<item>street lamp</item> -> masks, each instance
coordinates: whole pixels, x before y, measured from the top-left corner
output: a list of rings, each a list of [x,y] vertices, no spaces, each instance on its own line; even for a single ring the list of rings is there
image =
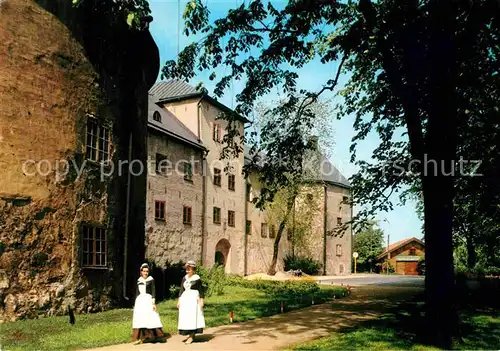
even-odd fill
[[[387,237],[387,259],[386,270],[387,276],[389,273],[389,266],[390,254],[389,250],[390,242],[390,235],[388,232]],[[383,222],[387,222],[390,225],[389,219],[385,218],[384,217]]]

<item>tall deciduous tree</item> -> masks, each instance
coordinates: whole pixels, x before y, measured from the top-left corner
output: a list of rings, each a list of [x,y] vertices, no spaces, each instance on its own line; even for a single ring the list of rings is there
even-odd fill
[[[498,59],[500,38],[499,3],[494,1],[371,1],[293,0],[283,8],[256,0],[230,11],[225,18],[209,23],[206,7],[201,0],[191,0],[186,11],[186,30],[195,33],[202,32],[206,35],[202,41],[190,45],[179,55],[179,64],[168,61],[163,70],[164,75],[191,79],[197,70],[210,70],[221,65],[228,67],[230,72],[218,81],[215,93],[222,96],[232,78],[246,80],[245,88],[237,96],[237,111],[246,115],[252,110],[255,100],[277,86],[290,97],[287,107],[292,111],[300,110],[301,102],[292,98],[297,92],[297,69],[317,57],[325,64],[325,74],[337,62],[323,88],[316,92],[302,92],[313,100],[326,91],[336,89],[339,66],[350,72],[350,79],[342,93],[344,100],[341,116],[355,116],[354,126],[358,133],[354,139],[353,152],[357,143],[373,130],[379,134],[381,143],[372,156],[373,163],[360,162],[361,172],[353,179],[354,198],[359,202],[371,205],[358,215],[367,217],[377,211],[391,209],[389,194],[409,184],[414,185],[417,179],[421,187],[424,204],[426,255],[426,299],[429,334],[437,345],[449,349],[456,321],[453,309],[453,283],[452,232],[455,164],[457,152],[459,122],[467,118],[467,111],[475,111],[480,121],[500,115],[494,108],[499,87]],[[301,116],[300,123],[309,123],[315,116]],[[394,139],[399,135],[407,136],[408,142]],[[413,164],[417,175],[407,172]],[[472,99],[479,94],[485,99]],[[469,130],[474,131],[474,125],[468,125]]]
[[[332,130],[324,127],[323,122],[331,121],[332,116],[324,107],[329,102],[318,102],[304,96],[292,96],[290,100],[278,102],[272,106],[258,108],[257,131],[249,139],[251,147],[250,155],[254,159],[244,170],[247,176],[257,169],[260,186],[260,193],[253,200],[258,208],[267,210],[271,221],[278,228],[274,240],[272,261],[268,269],[268,274],[275,275],[280,242],[287,224],[290,228],[291,216],[305,187],[310,186],[313,199],[307,199],[310,211],[318,207],[313,205],[320,199],[316,191],[318,187],[317,181],[321,181],[319,162],[321,158],[316,144],[310,142],[310,137],[319,132],[323,135],[313,137],[323,140],[330,140],[329,135]],[[318,117],[318,123],[313,125],[309,122],[314,115]],[[301,105],[294,105],[290,106],[290,102],[301,101]]]

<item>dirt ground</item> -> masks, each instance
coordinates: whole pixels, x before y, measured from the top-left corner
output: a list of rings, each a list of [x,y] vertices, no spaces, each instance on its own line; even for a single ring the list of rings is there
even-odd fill
[[[349,297],[324,304],[273,316],[235,324],[206,329],[203,335],[198,335],[195,343],[188,345],[182,344],[183,337],[178,335],[171,336],[165,344],[147,344],[137,345],[127,344],[117,345],[91,350],[94,351],[162,350],[184,350],[188,349],[197,350],[276,350],[281,349],[329,335],[333,332],[352,327],[369,320],[374,319],[395,307],[400,303],[411,299],[416,295],[422,292],[422,288],[414,287],[398,287],[368,286],[353,288],[352,293]]]

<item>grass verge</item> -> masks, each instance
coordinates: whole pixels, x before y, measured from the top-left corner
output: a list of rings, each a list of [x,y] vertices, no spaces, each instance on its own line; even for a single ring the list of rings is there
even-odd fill
[[[100,313],[76,316],[76,323],[71,325],[67,316],[42,318],[35,320],[26,320],[0,325],[0,349],[5,351],[58,350],[71,350],[97,347],[129,342],[131,334],[132,309],[116,309]],[[227,286],[223,295],[206,298],[205,315],[207,327],[212,327],[229,323],[229,312],[233,311],[235,323],[280,313],[280,302],[265,291],[237,286]],[[158,308],[165,332],[170,333],[177,333],[177,317],[176,300],[169,300],[158,304]],[[318,303],[330,299],[335,295],[340,297],[345,289],[337,287],[323,286],[315,296],[315,302]],[[300,302],[289,305],[288,309],[305,307],[311,304],[311,300],[304,300]]]
[[[289,350],[303,351],[308,350],[438,350],[441,349],[427,345],[421,340],[425,332],[425,322],[422,311],[423,301],[418,300],[400,305],[391,312],[372,320],[358,324],[355,328],[348,328],[342,329],[330,336],[295,346]],[[500,314],[497,309],[491,308],[461,310],[461,340],[455,340],[453,350],[490,350],[497,349],[500,344]]]

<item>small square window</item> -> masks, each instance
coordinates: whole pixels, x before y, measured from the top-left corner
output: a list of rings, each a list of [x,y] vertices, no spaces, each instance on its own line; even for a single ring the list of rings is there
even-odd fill
[[[246,201],[251,202],[252,202],[252,188],[251,184],[246,184]]]
[[[342,256],[342,245],[338,244],[336,246],[336,255],[338,256]]]
[[[192,208],[187,206],[184,206],[183,209],[183,223],[187,225],[191,225],[192,223]]]
[[[235,211],[233,211],[229,210],[228,213],[228,225],[231,227],[235,227]]]
[[[217,168],[214,168],[214,185],[219,186],[220,188],[221,184],[221,170]]]
[[[228,189],[234,191],[235,189],[235,175],[231,174],[229,174],[228,177]]]
[[[269,238],[273,239],[276,238],[276,229],[275,225],[271,225],[270,228],[269,234]]]
[[[165,220],[165,201],[155,201],[155,220]]]
[[[222,223],[221,222],[221,209],[217,207],[214,207],[213,210],[213,223],[218,224]]]
[[[221,140],[222,132],[221,125],[217,123],[214,123],[213,126],[213,140],[217,142],[220,142]]]
[[[268,236],[268,230],[267,223],[262,223],[261,226],[261,237],[263,238],[267,238]]]
[[[188,162],[185,162],[184,165],[184,180],[189,181],[187,182],[192,182],[193,180],[192,164]]]
[[[160,113],[157,111],[156,110],[153,114],[153,120],[159,122],[161,122],[162,121]]]
[[[167,172],[167,165],[168,161],[167,156],[159,153],[156,153],[156,157],[155,168],[156,172],[160,174],[164,174],[164,176]]]

